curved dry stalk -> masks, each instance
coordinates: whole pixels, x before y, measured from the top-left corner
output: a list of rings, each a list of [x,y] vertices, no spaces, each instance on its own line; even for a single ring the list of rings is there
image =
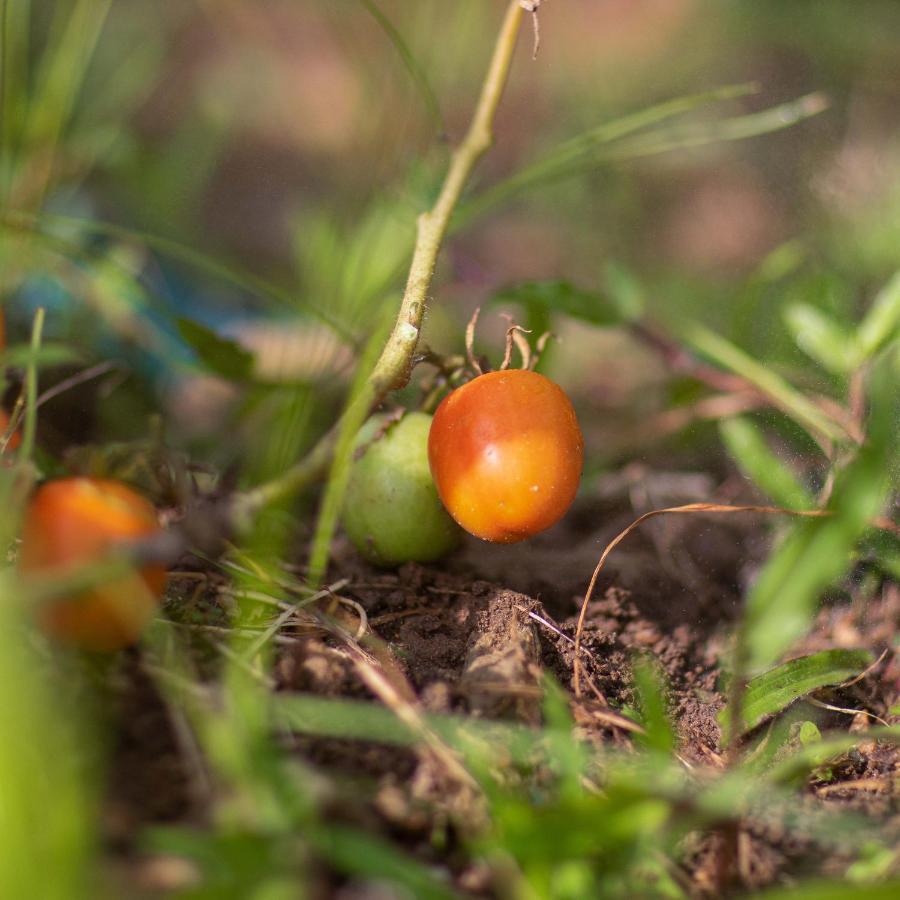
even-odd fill
[[[636,519],[607,544],[592,574],[579,614],[576,627],[573,667],[573,689],[576,697],[581,697],[581,665],[580,656],[581,642],[588,605],[591,601],[598,578],[611,552],[632,532],[644,522],[652,518],[667,514],[723,513],[750,512],[773,514],[784,514],[805,517],[826,517],[831,515],[830,511],[822,510],[812,510],[800,511],[771,506],[747,505],[729,505],[709,503],[693,503],[687,505],[657,509],[643,514]]]
[[[581,697],[581,662],[580,658],[581,642],[588,605],[591,601],[598,578],[611,552],[633,531],[644,522],[652,518],[667,514],[726,513],[752,512],[767,514],[779,514],[810,518],[830,517],[833,513],[829,510],[794,510],[781,507],[760,505],[731,505],[708,503],[693,503],[681,506],[656,509],[643,514],[636,519],[607,544],[593,572],[583,601],[581,605],[575,633],[573,669],[573,687],[576,697]],[[875,517],[870,524],[874,527],[896,533],[900,532],[898,525],[883,517]],[[867,674],[876,663],[862,675]]]

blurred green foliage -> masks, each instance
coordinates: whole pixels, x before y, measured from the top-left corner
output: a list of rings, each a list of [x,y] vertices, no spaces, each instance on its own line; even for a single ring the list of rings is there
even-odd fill
[[[597,329],[616,330],[628,348],[608,368],[624,368],[650,329],[754,391],[760,409],[717,421],[722,447],[756,490],[789,509],[825,508],[831,515],[786,527],[748,597],[731,664],[734,685],[748,679],[739,732],[775,716],[763,740],[709,780],[696,779],[677,756],[665,684],[651,663],[635,663],[637,751],[629,756],[577,740],[564,692],[548,683],[541,730],[435,717],[424,725],[464,760],[483,797],[483,825],[465,839],[465,853],[519,897],[687,897],[680,865],[692,835],[722,832],[761,812],[855,858],[846,884],[799,886],[793,897],[893,897],[895,856],[876,830],[847,812],[828,816],[798,807],[796,788],[858,742],[857,736],[821,734],[806,708],[778,717],[790,703],[865,666],[863,653],[817,654],[771,668],[809,628],[819,599],[863,555],[897,577],[900,551],[893,536],[870,529],[897,485],[900,276],[897,3],[872,0],[861,10],[836,0],[741,3],[684,0],[669,4],[548,4],[542,12],[543,46],[534,64],[523,41],[495,147],[460,208],[442,265],[427,337],[438,351],[459,350],[470,309],[483,299],[522,307],[533,329],[563,331],[573,354],[586,347],[590,364],[568,384],[587,420],[625,421],[644,383],[624,384],[619,409],[601,407],[592,394]],[[279,476],[349,408],[317,524],[305,513],[300,527],[313,539],[311,582],[325,575],[353,438],[367,412],[353,402],[399,296],[419,213],[431,201],[478,84],[497,12],[492,4],[425,2],[118,4],[103,0],[7,0],[1,2],[0,295],[11,328],[2,366],[27,434],[15,467],[0,467],[0,539],[13,556],[18,512],[32,480],[34,428],[42,424],[37,381],[112,358],[128,377],[104,402],[90,440],[100,445],[147,434],[150,412],[166,416],[166,441],[204,460],[212,487],[229,487],[218,468],[235,467],[251,486]],[[312,602],[312,586],[279,569],[297,527],[286,508],[268,510],[234,554],[251,566],[234,578],[239,598],[219,680],[208,684],[162,622],[146,647],[167,702],[185,716],[216,788],[207,827],[159,829],[146,835],[146,851],[192,859],[197,881],[183,896],[275,898],[313,892],[320,867],[418,897],[454,895],[443,875],[378,838],[329,818],[317,774],[282,747],[288,732],[418,745],[424,734],[377,705],[273,693],[266,640],[274,614]],[[33,638],[22,585],[8,565],[0,578],[0,897],[102,897],[106,885],[98,824],[106,729],[94,720],[86,672]],[[655,409],[677,408],[675,374],[653,386]],[[686,403],[719,390],[687,374]],[[39,440],[38,468],[56,472],[64,464]],[[562,378],[568,350],[545,358],[545,370]],[[45,335],[32,331],[36,308],[47,308]],[[895,727],[870,731],[869,738],[900,741]],[[692,426],[676,449],[709,435]],[[671,453],[672,436],[659,436],[653,450]],[[497,747],[511,757],[498,775]],[[622,453],[651,453],[643,441]]]

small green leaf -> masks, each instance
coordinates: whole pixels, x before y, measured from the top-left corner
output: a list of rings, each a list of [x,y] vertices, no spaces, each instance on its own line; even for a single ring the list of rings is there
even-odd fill
[[[868,651],[836,649],[821,652],[789,661],[754,678],[748,683],[743,698],[741,709],[742,730],[746,731],[755,727],[767,717],[779,712],[796,700],[823,686],[835,684],[853,677],[872,663],[872,656]],[[726,706],[718,714],[719,722],[724,725],[730,716],[730,707]]]
[[[784,315],[785,321],[797,346],[805,353],[833,374],[845,375],[855,367],[855,349],[852,336],[847,334],[834,319],[816,307],[803,303],[796,303],[787,308]]]
[[[813,722],[807,720],[801,722],[797,731],[797,736],[802,747],[807,747],[822,740],[822,735],[817,725]]]
[[[604,295],[577,287],[566,281],[546,281],[528,282],[509,287],[501,291],[492,298],[492,302],[519,303],[529,310],[544,310],[554,313],[561,313],[581,321],[600,326],[617,326],[629,319],[617,304]]]
[[[813,499],[783,462],[769,447],[762,433],[752,420],[742,417],[720,422],[719,430],[726,448],[740,469],[766,494],[775,502],[789,509],[811,509],[814,505]]]
[[[180,318],[177,323],[180,334],[195,351],[206,369],[231,381],[246,381],[251,380],[254,368],[254,355],[232,340],[221,336],[202,324],[185,318]]]
[[[900,273],[899,271],[877,295],[857,331],[857,344],[861,362],[870,358],[887,343],[897,337],[900,330]]]

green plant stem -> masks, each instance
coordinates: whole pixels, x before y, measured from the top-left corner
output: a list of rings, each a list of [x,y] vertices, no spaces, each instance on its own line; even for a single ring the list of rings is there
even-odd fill
[[[41,307],[36,310],[32,329],[30,349],[31,354],[26,373],[25,400],[25,410],[22,440],[18,458],[21,463],[30,460],[33,452],[35,440],[37,412],[38,378],[37,373],[37,360],[40,349],[45,315],[45,308]]]
[[[372,372],[353,405],[356,410],[361,404],[370,409],[382,402],[389,392],[404,387],[409,380],[438,255],[452,215],[472,170],[493,143],[493,122],[507,79],[523,13],[518,0],[510,0],[469,129],[453,155],[439,195],[433,207],[419,216],[417,223],[417,237],[406,285],[396,322]],[[324,474],[336,447],[340,426],[340,421],[317,444],[309,454],[277,478],[236,498],[235,515],[238,522],[244,522],[263,506],[294,494]]]

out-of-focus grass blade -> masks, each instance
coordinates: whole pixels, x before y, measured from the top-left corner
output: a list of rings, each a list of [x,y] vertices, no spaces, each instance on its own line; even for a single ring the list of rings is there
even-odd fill
[[[788,888],[778,888],[749,895],[748,900],[895,900],[900,894],[900,879],[874,884],[862,884],[850,882],[840,882],[812,880],[792,885]]]
[[[418,61],[398,30],[373,0],[359,0],[386,34],[402,60],[403,64],[422,97],[423,101],[439,132],[443,133],[445,129],[437,98],[428,78],[426,71]]]
[[[814,505],[813,498],[776,454],[772,452],[761,431],[751,419],[743,416],[720,422],[719,429],[724,445],[740,469],[770,498],[779,505],[789,509],[811,509]]]
[[[90,866],[95,850],[96,800],[89,773],[94,749],[86,729],[77,729],[77,710],[59,705],[60,686],[47,677],[47,662],[34,652],[20,600],[21,591],[8,569],[0,574],[0,734],[0,843],[0,896],[7,898],[45,898],[53,900],[92,896]],[[15,518],[4,510],[4,520]]]
[[[414,745],[420,738],[388,709],[376,703],[343,699],[329,699],[311,695],[279,693],[271,697],[272,719],[279,728],[306,734],[341,739],[367,741],[404,746]],[[424,720],[430,729],[449,744],[460,749],[478,744],[488,747],[502,746],[516,761],[534,753],[542,734],[521,726],[498,722],[484,722],[451,715],[424,715]]]
[[[0,353],[0,366],[25,367],[33,358],[39,366],[53,366],[83,363],[84,359],[80,353],[67,344],[56,342],[44,342],[35,354],[30,346],[21,344],[12,345],[6,350]]]
[[[900,337],[900,272],[898,272],[878,294],[857,330],[857,343],[861,362],[870,358],[888,342]]]
[[[855,348],[852,335],[845,332],[837,322],[825,313],[809,304],[798,303],[790,306],[785,310],[784,317],[787,326],[797,346],[827,370],[838,375],[846,375],[854,367],[856,360]]]
[[[746,731],[755,727],[767,717],[779,712],[796,700],[821,687],[839,683],[857,675],[873,662],[872,655],[866,650],[832,649],[792,660],[774,668],[750,680],[742,699],[741,710],[742,729]],[[719,722],[725,726],[732,712],[727,705],[718,714]]]
[[[369,377],[389,332],[389,318],[383,316],[380,325],[374,330],[360,359],[347,402],[339,424],[337,443],[323,499],[319,510],[309,558],[309,583],[314,589],[318,587],[327,567],[333,537],[339,521],[350,474],[355,437],[370,413],[367,387]]]
[[[314,848],[340,870],[363,877],[404,886],[411,892],[410,896],[427,900],[451,900],[460,896],[449,886],[442,882],[427,868],[412,858],[401,853],[388,844],[361,831],[337,825],[322,825],[312,830],[308,836]]]
[[[611,157],[615,159],[635,158],[721,142],[741,140],[782,130],[824,111],[829,104],[822,93],[813,93],[759,112],[703,123],[695,123],[635,137],[612,149]]]
[[[111,6],[111,0],[78,0],[74,6],[57,5],[56,16],[69,15],[64,24],[58,18],[54,23],[51,40],[44,52],[36,81],[37,89],[29,108],[22,150],[35,149],[33,157],[43,168],[36,175],[42,191],[46,188],[57,144],[67,124]],[[42,197],[36,195],[33,207],[38,209]]]
[[[14,2],[3,0],[0,12],[2,19],[0,26],[0,55],[0,156],[0,190],[4,199],[8,194],[15,157],[28,100],[28,66],[30,45],[31,0],[21,0]]]
[[[604,124],[557,146],[541,159],[481,193],[462,206],[457,217],[467,222],[525,190],[588,171],[603,162],[635,158],[725,141],[732,141],[773,132],[792,125],[822,111],[827,106],[821,94],[814,94],[755,113],[704,123],[654,129],[644,134],[635,134],[646,128],[710,103],[753,92],[753,86],[736,86],[709,93],[680,98]]]
[[[675,736],[667,712],[663,681],[660,673],[652,663],[645,659],[636,659],[633,668],[633,676],[640,700],[645,734],[635,736],[636,740],[651,749],[667,754],[675,749]]]
[[[890,481],[891,460],[896,452],[900,414],[893,359],[884,358],[870,376],[870,411],[867,439],[854,460],[838,475],[828,510],[831,516],[803,521],[769,560],[748,597],[743,629],[749,665],[754,669],[765,668],[778,658],[808,627],[820,592],[844,573],[850,563],[850,553],[872,518],[880,512],[886,497]]]
[[[723,367],[742,377],[764,392],[776,405],[806,428],[829,440],[839,442],[847,440],[847,436],[837,423],[765,364],[756,360],[726,339],[696,322],[691,322],[677,328],[680,337],[697,352]]]

